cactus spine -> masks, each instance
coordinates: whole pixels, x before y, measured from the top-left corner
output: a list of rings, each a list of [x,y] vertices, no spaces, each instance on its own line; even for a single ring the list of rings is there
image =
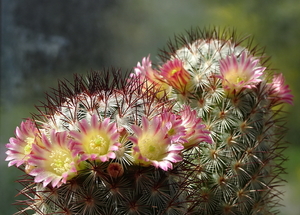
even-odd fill
[[[27,173],[20,182],[24,184],[24,189],[19,192],[29,198],[22,203],[27,206],[19,213],[32,210],[37,214],[211,214],[276,214],[281,192],[277,189],[281,184],[282,180],[285,143],[283,137],[285,131],[280,108],[283,103],[292,103],[292,96],[281,75],[272,75],[263,52],[256,47],[251,47],[251,38],[238,40],[230,30],[209,29],[203,31],[197,30],[191,31],[188,37],[177,37],[160,55],[163,62],[155,68],[151,64],[150,57],[144,58],[126,80],[121,80],[119,71],[107,71],[103,73],[91,73],[86,80],[76,75],[74,83],[60,82],[58,90],[47,96],[49,102],[38,108],[40,113],[22,123],[16,131],[16,138],[11,138],[7,145],[9,166],[15,165]]]

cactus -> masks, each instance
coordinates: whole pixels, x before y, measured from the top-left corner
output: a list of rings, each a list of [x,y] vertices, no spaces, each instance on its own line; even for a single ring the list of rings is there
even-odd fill
[[[16,166],[26,173],[19,181],[25,188],[19,192],[28,198],[19,202],[23,207],[18,214],[31,210],[38,214],[193,214],[276,214],[281,193],[278,188],[283,182],[281,175],[285,172],[282,165],[285,160],[283,152],[287,145],[283,139],[285,130],[281,107],[283,103],[292,104],[292,95],[281,74],[273,74],[263,50],[253,45],[251,37],[238,39],[234,31],[215,29],[191,30],[186,37],[177,37],[160,53],[161,63],[153,68],[149,56],[143,59],[129,76],[123,80],[120,71],[91,72],[86,79],[76,74],[73,83],[61,81],[57,90],[47,95],[47,102],[38,107],[38,114],[22,123],[16,130],[16,137],[12,137],[7,145],[7,160],[10,166]]]

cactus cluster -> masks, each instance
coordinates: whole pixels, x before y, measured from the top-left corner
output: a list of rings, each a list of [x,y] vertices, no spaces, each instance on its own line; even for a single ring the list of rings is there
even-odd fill
[[[25,187],[19,192],[27,197],[18,203],[23,206],[18,215],[32,210],[35,214],[97,214],[110,215],[137,214],[141,215],[166,214],[172,215],[191,214],[276,214],[281,194],[278,188],[282,183],[285,142],[283,138],[285,131],[281,108],[284,103],[292,104],[292,95],[281,74],[275,74],[267,64],[268,60],[262,49],[252,45],[252,38],[237,38],[234,31],[215,29],[192,30],[185,36],[180,36],[169,42],[168,47],[160,52],[161,64],[153,66],[149,56],[144,58],[126,78],[119,78],[123,75],[117,69],[90,73],[86,78],[76,75],[73,82],[61,81],[57,90],[47,94],[47,102],[38,107],[38,114],[22,123],[16,130],[16,137],[11,137],[7,146],[7,160],[10,166],[15,165],[26,173],[19,181]]]

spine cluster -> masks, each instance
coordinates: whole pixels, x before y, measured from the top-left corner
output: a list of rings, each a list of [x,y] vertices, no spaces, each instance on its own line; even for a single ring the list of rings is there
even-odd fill
[[[191,31],[187,37],[176,37],[160,55],[162,63],[154,67],[149,56],[144,58],[127,78],[122,80],[120,71],[107,71],[90,73],[87,79],[76,75],[73,83],[60,82],[58,89],[47,95],[47,102],[38,108],[39,112],[16,128],[16,137],[12,137],[7,145],[7,160],[10,166],[15,165],[27,174],[20,181],[25,187],[19,192],[28,198],[21,203],[25,206],[19,213],[24,213],[28,210],[33,210],[37,214],[204,214],[274,214],[279,203],[280,192],[277,188],[282,182],[285,143],[283,139],[285,130],[281,110],[282,103],[292,104],[292,95],[281,74],[273,74],[271,69],[266,65],[267,59],[261,49],[251,46],[251,38],[236,39],[234,32],[227,30],[210,29]]]

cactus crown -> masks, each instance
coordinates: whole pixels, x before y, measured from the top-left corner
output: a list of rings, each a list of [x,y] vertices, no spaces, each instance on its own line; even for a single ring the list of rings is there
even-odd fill
[[[150,56],[139,62],[127,79],[120,78],[121,72],[116,70],[90,73],[87,79],[76,75],[73,84],[66,81],[59,82],[59,88],[46,96],[48,102],[38,107],[39,113],[22,123],[16,130],[16,137],[11,139],[7,145],[9,166],[15,165],[27,173],[20,181],[25,187],[19,192],[29,198],[21,203],[27,206],[19,213],[32,209],[37,214],[212,214],[268,214],[277,213],[276,208],[279,203],[280,192],[277,188],[281,185],[282,180],[285,143],[283,137],[285,129],[280,107],[284,103],[292,103],[292,95],[281,74],[272,74],[263,51],[256,46],[252,48],[252,41],[250,37],[238,39],[234,31],[215,29],[192,30],[185,36],[179,36],[169,43],[168,47],[160,52],[162,64],[152,68]]]

